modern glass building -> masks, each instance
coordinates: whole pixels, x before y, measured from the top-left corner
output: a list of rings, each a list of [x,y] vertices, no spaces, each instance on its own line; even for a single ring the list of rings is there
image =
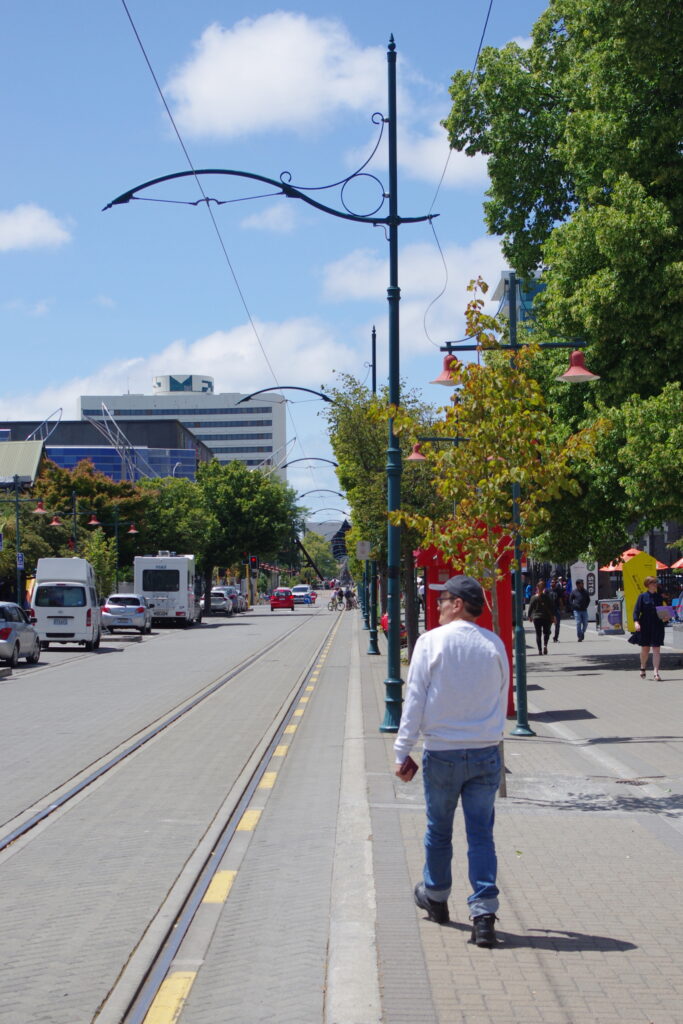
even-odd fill
[[[198,463],[210,461],[213,457],[210,449],[189,430],[175,419],[157,421],[128,421],[124,429],[126,444],[109,444],[93,424],[83,421],[61,421],[45,426],[36,421],[0,422],[0,439],[13,440],[24,440],[42,428],[49,432],[44,447],[46,456],[62,468],[73,469],[83,460],[89,459],[96,469],[116,481],[158,476],[174,476],[195,480]]]
[[[127,431],[127,421],[147,419],[151,422],[173,419],[179,421],[223,463],[238,460],[250,467],[277,466],[286,460],[286,399],[276,393],[264,393],[243,404],[237,404],[245,396],[238,393],[213,393],[213,378],[203,375],[176,374],[155,377],[151,395],[136,394],[85,396],[80,397],[82,419],[107,420],[106,409],[123,431]],[[278,471],[284,479],[285,471]]]

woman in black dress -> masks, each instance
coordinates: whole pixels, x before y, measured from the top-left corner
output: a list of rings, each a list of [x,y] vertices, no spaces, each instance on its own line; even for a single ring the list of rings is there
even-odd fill
[[[663,606],[664,602],[657,588],[657,581],[655,577],[648,576],[644,579],[645,591],[639,595],[636,601],[633,614],[635,630],[640,644],[640,677],[645,678],[650,647],[652,647],[654,673],[653,677],[656,681],[661,679],[659,671],[660,663],[660,648],[664,640],[664,622],[657,613],[657,607]]]

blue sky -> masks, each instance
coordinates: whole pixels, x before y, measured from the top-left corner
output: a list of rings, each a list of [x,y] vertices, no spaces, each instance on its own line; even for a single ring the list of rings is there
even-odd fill
[[[79,394],[150,392],[152,375],[163,373],[211,374],[218,391],[245,391],[279,385],[333,386],[335,369],[366,378],[372,324],[378,328],[378,381],[386,379],[388,253],[382,230],[365,224],[346,223],[280,196],[213,207],[231,272],[205,207],[138,202],[101,212],[113,197],[151,178],[189,168],[120,0],[38,0],[6,8],[0,45],[0,113],[4,155],[0,168],[0,323],[3,341],[0,418],[43,418],[62,406],[66,418],[76,417]],[[392,32],[398,49],[399,213],[407,217],[439,212],[434,226],[448,266],[448,280],[429,225],[405,225],[400,229],[401,374],[435,404],[444,397],[426,383],[440,371],[439,343],[461,336],[467,280],[480,274],[494,286],[504,266],[496,240],[486,236],[481,206],[486,183],[485,163],[452,153],[444,182],[436,193],[449,151],[439,121],[449,113],[448,85],[454,69],[472,67],[489,0],[467,4],[395,2],[300,3],[296,7],[218,3],[214,0],[129,0],[128,8],[195,168],[218,167],[256,172],[273,178],[288,170],[295,185],[322,185],[338,180],[364,162],[375,142],[374,111],[386,113],[386,46]],[[330,455],[319,403],[289,392],[291,458]],[[489,46],[527,38],[545,4],[529,0],[512,4],[494,0],[486,36]],[[324,464],[293,467],[290,481],[300,491],[337,485]],[[203,178],[206,194],[230,200],[255,194],[248,182]],[[199,194],[191,178],[145,195],[193,201]],[[357,183],[346,197],[362,213],[376,196],[369,187]],[[386,147],[383,143],[370,168],[386,183]],[[340,503],[324,492],[305,499],[312,509]],[[320,200],[338,207],[338,193],[325,192]]]

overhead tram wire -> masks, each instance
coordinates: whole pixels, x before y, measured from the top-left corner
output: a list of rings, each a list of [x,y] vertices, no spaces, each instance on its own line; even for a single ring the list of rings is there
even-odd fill
[[[205,207],[210,218],[217,238],[235,287],[253,333],[277,388],[280,387],[278,378],[267,354],[244,295],[210,204],[209,198],[204,191],[201,181],[169,107],[158,79],[129,9],[125,0],[120,0],[123,8],[170,122],[196,183],[201,196],[201,201]],[[286,402],[286,409],[292,425],[294,436],[303,455],[307,455],[299,439],[300,434],[291,411],[289,402]]]
[[[434,221],[430,217],[429,224],[444,267],[445,277],[443,288],[430,302],[425,311],[423,319],[423,327],[425,335],[432,345],[439,347],[430,337],[427,327],[427,317],[431,308],[442,298],[448,288],[449,278],[446,260],[434,226]],[[489,0],[488,8],[469,80],[468,93],[471,88],[483,45],[494,0]],[[443,170],[441,175],[429,210],[430,215],[432,213],[445,178],[453,150],[449,147]]]

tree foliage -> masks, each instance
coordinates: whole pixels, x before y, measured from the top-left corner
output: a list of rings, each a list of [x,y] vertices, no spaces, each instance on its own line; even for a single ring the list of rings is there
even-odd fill
[[[500,49],[484,48],[471,88],[469,71],[458,71],[452,80],[452,110],[446,124],[452,147],[487,156],[491,184],[485,209],[489,231],[503,236],[504,252],[522,276],[542,267],[547,288],[540,302],[539,325],[551,334],[579,336],[589,342],[590,364],[602,377],[597,394],[611,404],[634,392],[646,396],[658,392],[663,380],[679,378],[683,356],[683,243],[683,153],[680,128],[683,121],[683,6],[666,0],[552,0],[535,25],[529,50],[512,43]]]

